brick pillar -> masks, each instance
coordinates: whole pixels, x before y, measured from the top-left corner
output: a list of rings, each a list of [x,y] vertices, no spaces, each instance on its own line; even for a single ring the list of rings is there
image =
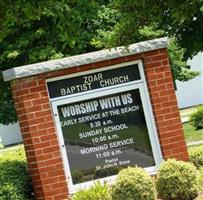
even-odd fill
[[[154,114],[161,147],[163,155],[165,159],[172,157],[183,160],[188,161],[188,156],[186,144],[184,137],[182,125],[179,111],[175,92],[174,85],[168,58],[167,52],[166,48],[150,52],[144,54],[144,65],[147,82]]]
[[[28,162],[28,165],[33,185],[35,194],[37,200],[62,200],[67,199],[68,193],[66,180],[65,176],[60,152],[56,133],[51,111],[47,92],[44,78],[39,75],[38,76],[19,79],[12,81],[12,86],[13,96],[21,129],[25,149]]]

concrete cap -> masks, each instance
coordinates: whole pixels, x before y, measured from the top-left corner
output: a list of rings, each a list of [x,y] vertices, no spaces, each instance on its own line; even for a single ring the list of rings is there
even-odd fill
[[[72,67],[99,62],[101,61],[113,59],[121,57],[126,56],[142,53],[158,49],[167,48],[168,44],[168,40],[166,36],[163,38],[155,39],[137,43],[129,45],[127,48],[122,46],[123,47],[118,47],[110,49],[97,51],[74,56],[67,57],[65,58],[47,61],[38,63],[21,66],[10,69],[7,70],[3,72],[3,75],[4,81],[8,81],[16,79],[35,75],[49,72],[53,71],[60,70]]]

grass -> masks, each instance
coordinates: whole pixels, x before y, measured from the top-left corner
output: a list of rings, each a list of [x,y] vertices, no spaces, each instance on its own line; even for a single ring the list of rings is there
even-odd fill
[[[2,142],[2,139],[0,135],[0,148],[1,150],[4,146]]]
[[[0,149],[3,149],[4,147],[2,143],[0,141]]]
[[[202,140],[203,140],[203,129],[198,130],[194,130],[196,129],[188,122],[183,124],[184,133],[186,141],[187,142]]]
[[[16,145],[8,146],[4,146],[2,145],[1,149],[0,147],[0,155],[3,154],[5,154],[13,151],[14,152],[19,150],[17,149],[24,149],[24,148],[23,144],[14,144]]]
[[[19,160],[19,158],[22,158],[22,160],[26,160],[24,146],[21,144],[19,144],[14,146],[8,147],[1,149],[0,154],[0,160],[3,159],[7,158],[6,157],[10,159],[8,160]]]
[[[184,115],[188,116],[188,114],[190,114],[196,111],[198,106],[196,107],[192,107],[181,109],[180,110],[181,115]]]

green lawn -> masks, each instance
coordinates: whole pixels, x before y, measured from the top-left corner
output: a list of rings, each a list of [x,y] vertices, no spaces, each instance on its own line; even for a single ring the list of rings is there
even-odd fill
[[[203,129],[198,130],[194,130],[196,129],[188,122],[186,123],[184,123],[183,126],[185,138],[187,142],[194,141],[203,140]]]
[[[4,147],[2,143],[0,141],[0,149],[2,149]]]

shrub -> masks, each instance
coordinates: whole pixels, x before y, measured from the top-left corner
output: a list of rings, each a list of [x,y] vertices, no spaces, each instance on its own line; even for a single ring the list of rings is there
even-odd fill
[[[201,168],[199,167],[203,166],[203,145],[199,146],[189,148],[189,156],[190,162],[192,162],[197,168]]]
[[[191,125],[192,124],[195,128],[196,130],[201,129],[203,128],[203,106],[201,106],[197,109],[198,110],[193,113],[192,114],[190,118]]]
[[[136,167],[134,168],[130,167],[120,171],[118,175],[115,183],[112,187],[111,191],[111,195],[113,200],[123,200],[121,199],[128,200],[156,200],[156,192],[154,183],[151,177],[142,168]]]
[[[33,199],[31,193],[32,195],[32,190],[31,183],[30,179],[28,175],[27,165],[23,148],[21,148],[20,150],[7,152],[0,154],[0,164],[1,162],[0,169],[0,200],[22,200]]]
[[[98,182],[96,182],[95,185],[90,188],[85,190],[81,190],[74,195],[72,199],[73,200],[110,200],[110,196],[108,190],[108,185],[106,183],[103,185],[102,185]]]
[[[169,160],[161,164],[159,172],[157,176],[156,185],[159,197],[163,199],[164,200],[190,200],[194,198],[198,195],[198,172],[193,164],[184,162],[182,161],[177,161],[173,159],[169,159]]]

